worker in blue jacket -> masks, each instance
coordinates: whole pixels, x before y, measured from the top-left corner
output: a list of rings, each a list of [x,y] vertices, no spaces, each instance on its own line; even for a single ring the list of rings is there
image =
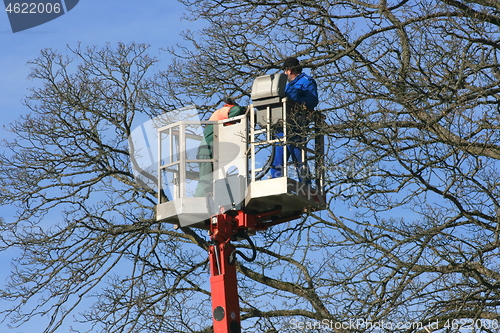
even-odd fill
[[[315,80],[311,77],[302,72],[302,67],[298,59],[294,57],[291,57],[286,59],[282,67],[289,81],[285,88],[285,92],[288,102],[291,106],[287,112],[288,139],[287,141],[292,143],[287,144],[287,158],[291,156],[297,168],[299,181],[303,181],[306,177],[307,169],[303,164],[301,150],[297,145],[304,141],[301,132],[301,127],[305,128],[313,117],[314,109],[318,103],[317,85]],[[284,157],[283,146],[275,146],[275,152],[270,171],[271,178],[275,178],[283,176],[283,161]],[[278,138],[282,138],[283,134],[282,130],[278,130],[274,135]]]
[[[288,78],[288,83],[285,89],[286,97],[294,103],[303,104],[312,112],[318,103],[317,85],[315,80],[311,77],[302,72],[302,67],[298,59],[294,57],[286,59],[283,66],[284,71]]]

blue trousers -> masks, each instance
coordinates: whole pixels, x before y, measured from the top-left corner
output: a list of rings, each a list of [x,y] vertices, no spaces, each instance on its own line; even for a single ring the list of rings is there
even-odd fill
[[[298,179],[302,182],[305,170],[303,161],[302,160],[302,150],[293,143],[286,144],[287,150],[287,162],[290,156],[291,156],[296,168],[298,175]],[[270,172],[271,178],[277,178],[283,176],[284,161],[284,146],[280,145],[276,145],[274,157],[271,165]],[[280,139],[283,138],[283,132],[275,132],[275,137]],[[289,140],[292,142],[298,142],[300,137],[294,136]]]

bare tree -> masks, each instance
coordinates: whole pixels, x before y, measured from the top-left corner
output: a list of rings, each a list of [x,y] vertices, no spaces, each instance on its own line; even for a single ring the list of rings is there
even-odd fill
[[[95,307],[82,315],[79,320],[102,323],[102,331],[186,331],[185,325],[198,326],[190,321],[204,301],[192,303],[182,300],[194,293],[201,293],[207,302],[208,292],[202,288],[206,261],[203,251],[192,253],[182,244],[196,242],[194,234],[176,232],[157,223],[152,213],[156,202],[156,192],[141,186],[133,177],[127,141],[134,118],[139,114],[158,114],[161,110],[150,110],[151,68],[156,61],[147,55],[147,45],[132,44],[99,50],[94,48],[71,50],[73,60],[49,50],[43,51],[40,57],[32,62],[32,77],[43,81],[43,86],[26,99],[32,113],[11,126],[10,130],[18,135],[18,139],[5,145],[12,151],[2,156],[2,203],[16,203],[21,211],[16,221],[2,221],[2,249],[17,249],[19,254],[14,263],[11,279],[1,293],[3,299],[12,300],[13,307],[1,309],[17,326],[39,315],[50,315],[46,332],[55,331],[71,312],[87,297],[98,297]],[[183,304],[180,313],[158,319]]]
[[[327,137],[329,211],[273,228],[254,237],[260,253],[253,263],[238,263],[244,331],[256,332],[283,332],[370,331],[380,327],[388,331],[456,331],[463,326],[482,331],[497,331],[500,325],[498,312],[500,279],[499,268],[499,97],[500,5],[493,1],[405,1],[401,2],[317,1],[200,1],[183,0],[193,19],[206,19],[210,25],[199,34],[185,34],[191,46],[169,48],[175,59],[167,71],[149,75],[155,60],[147,56],[147,47],[134,44],[105,49],[73,50],[74,63],[50,50],[33,62],[33,76],[45,83],[27,99],[33,114],[11,126],[20,139],[7,144],[12,152],[1,156],[1,203],[18,203],[22,211],[16,221],[2,221],[2,245],[5,250],[14,249],[20,252],[8,286],[2,289],[0,296],[15,305],[2,312],[19,324],[43,313],[52,317],[47,333],[55,330],[87,295],[95,302],[77,318],[104,332],[210,332],[210,320],[206,237],[191,229],[175,230],[156,222],[153,214],[155,192],[139,186],[132,176],[126,144],[133,118],[141,114],[152,116],[192,102],[209,111],[226,94],[246,102],[253,77],[278,70],[284,57],[298,56],[320,84],[321,110],[328,118],[322,131]]]

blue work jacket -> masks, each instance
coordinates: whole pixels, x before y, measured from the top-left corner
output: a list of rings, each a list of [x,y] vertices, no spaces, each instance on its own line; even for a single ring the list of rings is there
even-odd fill
[[[318,103],[318,99],[317,86],[316,81],[311,77],[303,73],[301,73],[292,81],[288,83],[285,89],[285,93],[287,97],[294,102],[299,103],[305,103],[306,107],[311,110],[315,108]]]

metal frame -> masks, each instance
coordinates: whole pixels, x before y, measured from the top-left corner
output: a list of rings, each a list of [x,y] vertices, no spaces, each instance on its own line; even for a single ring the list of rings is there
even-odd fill
[[[203,135],[190,134],[186,132],[186,127],[196,125],[198,126],[219,123],[216,121],[181,121],[170,125],[162,127],[158,129],[158,189],[161,189],[165,183],[164,180],[163,171],[167,171],[177,173],[177,183],[174,183],[174,190],[172,194],[172,200],[186,197],[186,183],[182,180],[193,179],[196,177],[189,176],[186,167],[187,163],[213,163],[215,159],[190,159],[186,158],[186,140],[187,138],[203,141]],[[163,156],[162,136],[167,131],[169,140],[167,156]],[[163,161],[168,155],[169,163],[163,164]],[[160,191],[158,191],[158,204],[161,203]],[[177,167],[177,170],[167,170],[173,167]],[[177,126],[177,134],[173,133]],[[177,137],[177,142],[175,142],[175,137]],[[176,154],[178,157],[174,158]]]
[[[273,138],[272,128],[274,120],[271,117],[271,109],[277,104],[269,105],[262,105],[265,109],[267,122],[260,131],[255,129],[256,125],[255,117],[250,117],[249,160],[249,170],[250,168],[249,182],[256,182],[256,172],[261,170],[256,167],[258,146],[264,146],[278,143],[284,146],[283,153],[283,177],[289,177],[288,168],[294,162],[289,162],[287,158],[287,140],[288,136],[287,115],[287,109],[288,107],[287,98],[281,99],[282,111],[282,118],[278,121],[282,122],[283,134],[283,138],[279,139]],[[301,147],[302,162],[305,166],[309,166],[312,160],[315,173],[315,185],[320,191],[324,195],[324,170],[323,166],[324,152],[324,136],[317,134],[321,126],[318,121],[314,125],[312,132],[315,133],[314,137],[314,149],[307,147],[307,144]],[[265,133],[265,140],[259,140],[258,136]]]

